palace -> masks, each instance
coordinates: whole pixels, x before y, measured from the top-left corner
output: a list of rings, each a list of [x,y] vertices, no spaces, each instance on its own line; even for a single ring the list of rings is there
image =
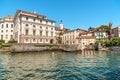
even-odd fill
[[[87,31],[88,30],[80,29],[70,30],[66,28],[65,29],[62,21],[60,21],[60,26],[56,26],[56,21],[48,19],[47,18],[46,16],[39,14],[38,14],[35,12],[29,12],[21,10],[17,10],[15,16],[5,16],[7,17],[0,18],[0,38],[1,40],[5,40],[5,44],[6,43],[11,40],[14,40],[18,42],[19,43],[34,43],[51,44],[59,44],[78,45],[82,45],[86,46],[87,45],[93,44],[97,41],[95,40],[101,40],[105,41],[106,40],[110,40],[114,37],[120,37],[119,30],[120,27],[112,28],[112,22],[109,23],[109,29],[99,28],[91,28]]]
[[[55,21],[47,19],[47,17],[43,15],[36,14],[35,12],[29,12],[18,10],[16,13],[14,20],[14,39],[18,41],[18,43],[52,43],[56,42],[55,39],[56,34],[55,33]]]
[[[13,40],[13,36],[14,24],[13,22],[14,16],[5,16],[7,17],[0,18],[0,39],[5,40],[6,44],[9,40]]]

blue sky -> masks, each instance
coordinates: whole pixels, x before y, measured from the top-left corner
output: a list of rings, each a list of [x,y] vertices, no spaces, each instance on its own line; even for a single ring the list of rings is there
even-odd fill
[[[73,29],[80,28],[87,29],[91,26],[93,27],[97,27],[101,25],[109,25],[107,24],[111,21],[113,22],[113,26],[115,27],[120,25],[120,0],[0,0],[0,17],[3,17],[7,15],[14,15],[17,9],[22,10],[33,12],[34,11],[35,11],[40,14],[42,14],[48,17],[48,19],[55,20],[56,22],[56,26],[57,24],[58,26],[61,19],[64,23],[64,25],[66,28]]]

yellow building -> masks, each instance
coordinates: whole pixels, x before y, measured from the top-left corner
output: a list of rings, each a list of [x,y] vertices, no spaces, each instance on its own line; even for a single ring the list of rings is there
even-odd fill
[[[78,38],[80,33],[82,32],[86,32],[86,30],[80,29],[74,29],[76,30],[71,30],[64,33],[62,37],[62,43],[65,44],[70,44],[68,45],[75,44],[79,44]]]
[[[93,37],[93,33],[89,32],[83,32],[82,34],[81,32],[78,38],[79,42],[79,44],[86,46],[87,45],[94,44],[96,40],[94,36]]]

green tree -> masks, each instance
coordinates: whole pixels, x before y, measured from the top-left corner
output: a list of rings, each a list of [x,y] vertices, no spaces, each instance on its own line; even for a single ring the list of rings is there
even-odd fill
[[[56,39],[58,44],[61,44],[62,42],[62,37],[63,33],[61,31],[58,35],[57,39]]]
[[[4,42],[5,44],[5,41],[4,40],[0,40],[0,48],[2,48]]]
[[[100,42],[101,45],[104,45],[104,41],[100,40],[98,41],[96,41],[95,43],[97,46]]]
[[[116,37],[114,38],[113,38],[111,42],[112,46],[119,46],[120,44],[120,37]]]
[[[18,42],[14,40],[10,40],[10,41],[7,42],[9,43],[16,43]]]
[[[108,30],[109,28],[109,26],[107,25],[102,25],[98,27],[97,28],[97,29],[101,29]]]
[[[105,41],[104,43],[106,47],[112,46],[111,41]]]

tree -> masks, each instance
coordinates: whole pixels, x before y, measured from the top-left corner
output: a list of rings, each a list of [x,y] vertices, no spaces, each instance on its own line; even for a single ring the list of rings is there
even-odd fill
[[[95,43],[97,46],[100,42],[101,45],[104,45],[104,41],[100,40],[98,41],[96,41]]]
[[[109,26],[107,25],[102,25],[100,26],[96,29],[101,29],[108,30],[109,28]]]
[[[111,41],[105,41],[104,43],[106,47],[112,46]]]
[[[5,44],[5,41],[4,40],[0,40],[0,48],[2,48],[4,42]]]
[[[114,38],[113,38],[111,42],[112,46],[119,46],[120,44],[120,37],[116,37]]]
[[[62,37],[63,33],[61,31],[58,35],[57,39],[56,39],[58,44],[61,44],[62,42]]]

